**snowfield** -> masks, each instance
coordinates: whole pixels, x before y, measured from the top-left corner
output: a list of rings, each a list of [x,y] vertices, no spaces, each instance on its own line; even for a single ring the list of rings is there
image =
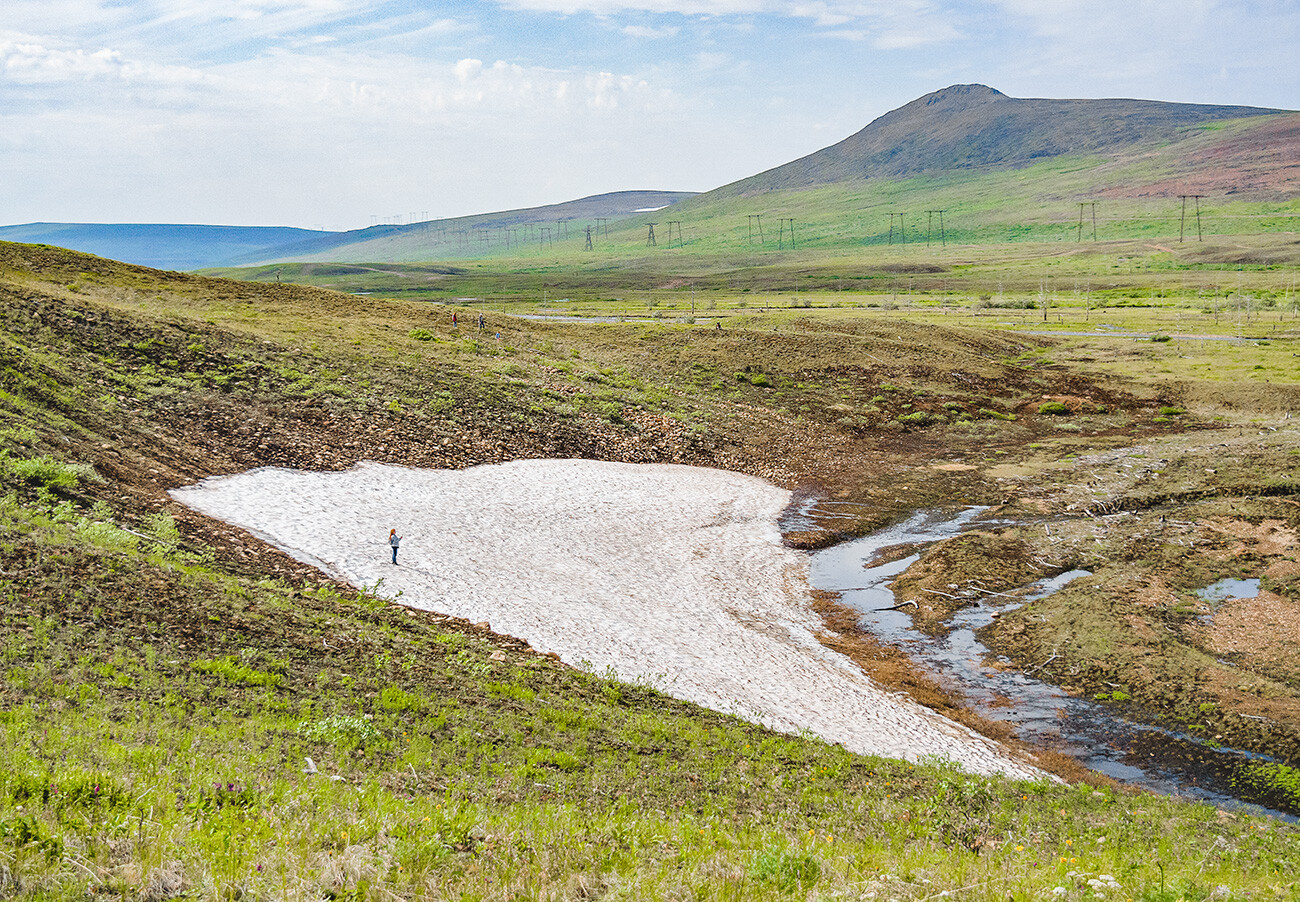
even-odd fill
[[[490,623],[493,630],[521,638],[569,663],[628,681],[645,681],[669,694],[789,733],[809,732],[852,751],[905,759],[946,758],[976,772],[1038,779],[1045,775],[976,733],[871,682],[852,661],[818,643],[819,619],[810,609],[806,554],[782,546],[776,523],[790,493],[752,477],[702,468],[570,460],[527,460],[455,471],[421,470],[365,462],[343,472],[311,472],[264,468],[175,490],[173,496],[193,509],[236,526],[354,586],[374,586],[403,605]],[[397,566],[390,563],[389,528],[403,536]]]

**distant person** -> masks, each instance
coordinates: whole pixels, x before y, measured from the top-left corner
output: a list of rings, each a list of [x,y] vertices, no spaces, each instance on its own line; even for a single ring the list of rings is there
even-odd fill
[[[453,328],[458,328],[458,320],[457,313],[453,312],[452,321]]]
[[[501,338],[501,334],[498,330],[495,334],[495,339],[499,341]]]
[[[481,312],[478,316],[478,331],[482,332],[485,328],[485,317]]]
[[[396,533],[395,529],[391,529],[389,534],[388,543],[391,547],[392,555],[392,563],[396,565],[397,559],[398,549],[402,538]]]

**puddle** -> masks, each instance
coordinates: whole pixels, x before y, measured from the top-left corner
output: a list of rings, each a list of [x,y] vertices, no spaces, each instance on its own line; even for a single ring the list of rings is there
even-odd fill
[[[932,511],[918,514],[903,523],[811,555],[810,582],[817,589],[838,592],[843,603],[861,612],[860,625],[881,640],[900,648],[949,689],[958,691],[981,716],[1013,725],[1022,741],[1059,751],[1116,780],[1166,794],[1182,796],[1295,820],[1288,814],[1240,797],[1231,787],[1243,767],[1272,759],[1246,752],[1211,747],[1194,736],[1142,720],[1137,714],[1070,695],[1060,688],[1012,667],[1008,659],[993,655],[976,634],[1000,615],[1092,574],[1074,569],[1001,595],[986,595],[972,606],[958,611],[948,622],[947,634],[933,637],[914,629],[908,612],[887,610],[896,603],[889,584],[915,561],[927,544],[962,533],[986,509],[969,508],[956,515]],[[919,544],[917,552],[870,567],[886,548]],[[1225,597],[1239,597],[1255,580],[1234,580]]]
[[[1248,599],[1258,597],[1260,590],[1260,578],[1243,579],[1225,578],[1193,593],[1203,600],[1216,603],[1231,599]]]

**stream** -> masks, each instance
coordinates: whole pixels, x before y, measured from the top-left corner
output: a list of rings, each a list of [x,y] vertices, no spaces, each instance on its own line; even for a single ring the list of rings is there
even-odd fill
[[[1067,754],[1090,768],[1118,781],[1161,793],[1206,801],[1221,806],[1297,821],[1295,815],[1242,796],[1233,779],[1247,766],[1275,759],[1244,751],[1213,746],[1194,736],[1158,724],[1126,706],[1124,710],[1071,695],[1058,687],[1013,668],[1006,658],[992,654],[976,634],[999,615],[1056,591],[1089,571],[1075,570],[1033,583],[1011,597],[989,595],[951,617],[946,635],[931,636],[914,629],[907,611],[882,610],[896,603],[889,583],[918,559],[926,545],[965,531],[985,509],[969,508],[956,515],[935,511],[918,513],[906,521],[864,537],[813,553],[810,562],[810,581],[814,588],[838,593],[842,603],[861,612],[860,625],[883,642],[901,648],[930,675],[965,698],[967,704],[984,718],[1012,724],[1021,741]],[[819,512],[834,517],[838,509],[819,511],[814,500],[804,498],[791,513],[793,519],[813,521]],[[883,549],[906,545],[910,555],[869,567]],[[1248,580],[1241,585],[1208,587],[1215,592],[1241,592],[1253,588]],[[996,525],[997,521],[981,521],[980,526]]]

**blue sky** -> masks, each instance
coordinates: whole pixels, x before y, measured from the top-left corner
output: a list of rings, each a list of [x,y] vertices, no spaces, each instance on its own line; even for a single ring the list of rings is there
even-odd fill
[[[188,222],[343,229],[416,216],[442,217],[542,204],[631,187],[706,191],[837,142],[893,108],[950,84],[979,82],[1019,97],[1127,97],[1300,109],[1300,2],[1292,0],[470,0],[4,0],[0,24],[0,225],[37,221]]]

